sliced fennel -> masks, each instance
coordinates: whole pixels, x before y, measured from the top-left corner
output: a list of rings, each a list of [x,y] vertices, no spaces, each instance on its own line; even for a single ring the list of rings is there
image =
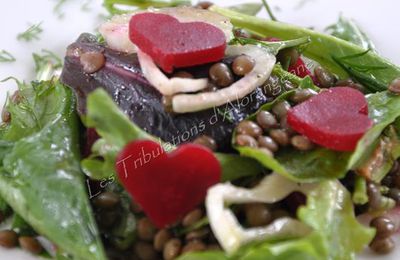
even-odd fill
[[[305,224],[297,220],[289,218],[284,218],[278,219],[269,225],[264,227],[244,229],[240,224],[233,213],[230,209],[225,208],[225,204],[258,202],[269,203],[273,203],[282,200],[294,191],[299,191],[305,193],[314,188],[315,184],[298,184],[278,174],[273,173],[262,180],[259,185],[252,189],[248,189],[236,187],[229,183],[218,184],[209,189],[205,202],[210,225],[215,235],[222,247],[228,254],[232,254],[245,244],[254,241],[264,241],[288,238],[302,237],[311,232],[311,229]]]

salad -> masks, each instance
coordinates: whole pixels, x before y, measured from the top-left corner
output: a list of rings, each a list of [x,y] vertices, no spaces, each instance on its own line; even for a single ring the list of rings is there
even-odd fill
[[[400,226],[400,68],[379,56],[373,44],[354,21],[342,17],[324,33],[277,21],[266,2],[223,7],[207,2],[192,5],[187,1],[123,1],[107,0],[103,2],[111,15],[99,28],[97,34],[84,33],[67,47],[63,63],[50,53],[45,57],[34,56],[37,69],[37,79],[29,84],[13,78],[19,89],[10,95],[3,109],[0,130],[0,221],[8,219],[12,226],[0,231],[0,246],[7,248],[20,247],[34,254],[53,259],[142,259],[190,260],[221,259],[255,260],[259,259],[336,260],[355,259],[358,253],[368,247],[378,256],[389,253],[396,247],[393,239]],[[261,19],[256,16],[264,6],[271,19]]]

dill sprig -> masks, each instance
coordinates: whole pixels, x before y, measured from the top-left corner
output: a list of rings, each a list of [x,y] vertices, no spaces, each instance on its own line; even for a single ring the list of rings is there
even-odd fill
[[[362,58],[369,53],[372,49],[367,49],[367,50],[357,53],[350,55],[345,56],[341,56],[341,57],[333,55],[332,59],[346,71],[352,78],[356,80],[367,88],[371,92],[383,91],[387,89],[387,84],[373,76],[371,73],[377,70],[383,70],[387,69],[387,66],[380,65],[376,65],[358,59]]]
[[[42,54],[34,53],[32,55],[34,60],[36,71],[40,70],[41,68],[49,63],[53,66],[54,69],[58,69],[62,67],[62,61],[60,57],[55,54],[55,53],[45,49],[43,49],[42,52]]]
[[[15,58],[12,54],[5,50],[0,50],[0,62],[13,62],[17,60]]]
[[[369,72],[375,70],[382,70],[388,68],[385,66],[379,65],[361,64],[356,62],[352,62],[349,60],[353,60],[364,56],[372,50],[368,49],[362,52],[350,55],[339,57],[334,56],[334,59],[337,63],[342,64],[349,66],[354,69],[361,72]]]
[[[58,70],[62,68],[63,64],[62,63],[62,59],[54,53],[48,50],[43,49],[41,54],[35,53],[32,54],[35,65],[35,70],[38,76],[38,78],[43,78],[45,74],[49,74],[49,70],[53,73]]]
[[[53,10],[53,11],[57,16],[60,20],[61,19],[63,18],[65,14],[62,8],[63,8],[63,7],[66,2],[66,0],[57,0],[57,2],[54,7]]]
[[[40,23],[32,25],[25,31],[17,35],[17,39],[21,41],[22,40],[28,42],[34,40],[39,40],[40,38],[39,36],[43,31],[41,27],[42,23],[41,21]]]

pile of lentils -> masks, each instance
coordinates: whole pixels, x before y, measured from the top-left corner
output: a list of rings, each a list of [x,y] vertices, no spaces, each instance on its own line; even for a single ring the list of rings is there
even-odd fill
[[[134,250],[139,259],[161,259],[170,260],[175,259],[182,254],[190,252],[195,252],[209,250],[221,250],[208,225],[201,226],[197,228],[194,226],[204,218],[204,209],[200,208],[196,208],[184,216],[182,220],[172,228],[157,229],[147,217],[143,217],[138,220],[137,229],[138,240],[134,246]],[[176,231],[178,229],[183,230],[187,229],[188,232],[183,232],[183,235]]]
[[[209,251],[222,250],[213,234],[208,223],[204,207],[200,206],[187,213],[182,219],[175,224],[167,228],[159,229],[146,217],[138,204],[132,201],[130,211],[136,216],[136,238],[132,245],[127,249],[122,249],[110,244],[107,240],[107,234],[119,221],[117,215],[120,210],[121,197],[118,193],[111,191],[104,191],[95,198],[92,201],[97,222],[103,236],[109,258],[115,260],[135,259],[140,260],[155,260],[159,259],[172,260],[178,258],[180,255],[191,252]],[[288,209],[283,202],[274,204],[250,203],[236,206],[232,210],[245,227],[261,227],[269,224],[277,218],[286,217],[292,217],[294,211]]]
[[[280,147],[286,147],[290,145],[299,150],[304,151],[308,151],[314,148],[315,146],[307,137],[295,133],[287,123],[287,113],[291,107],[290,102],[285,100],[277,103],[272,107],[271,111],[259,111],[256,117],[256,121],[246,120],[239,123],[236,128],[236,138],[235,143],[240,146],[245,146],[257,148],[266,153],[272,155],[278,151]],[[318,93],[310,89],[296,89],[292,96],[290,97],[290,101],[293,104],[298,104],[305,101]]]
[[[370,181],[367,186],[368,204],[368,210],[371,212],[382,212],[382,208],[400,207],[400,163],[397,159],[393,165],[391,170],[383,179],[380,184]],[[379,254],[386,254],[391,252],[395,247],[395,243],[391,237],[400,229],[400,217],[391,215],[384,212],[370,221],[370,226],[376,228],[376,233],[375,237],[369,246],[371,250]],[[400,78],[396,78],[388,85],[388,91],[393,94],[398,95],[400,94]]]
[[[300,104],[318,93],[310,89],[299,89],[294,84],[287,80],[283,81],[275,75],[272,74],[264,85],[263,90],[269,96],[276,98],[286,91],[295,90],[294,94],[287,100],[276,103],[270,111],[261,111],[258,113],[255,121],[245,120],[239,123],[235,130],[237,134],[235,143],[240,146],[247,146],[259,149],[267,154],[272,155],[278,151],[280,147],[292,146],[297,149],[303,151],[307,151],[311,150],[316,146],[307,137],[297,134],[287,123],[287,111],[294,105]],[[336,76],[321,66],[317,66],[314,70],[314,74],[321,90],[327,89],[333,87],[346,86],[365,92],[365,87],[351,79],[337,80]],[[292,61],[300,56],[295,49],[287,49],[283,54],[287,56],[280,57],[280,59]],[[393,93],[400,92],[400,79],[392,81],[388,89]]]
[[[388,205],[392,207],[396,206],[400,206],[400,165],[399,161],[395,161],[394,165],[388,175],[384,178],[380,184],[373,182],[368,182],[367,188],[367,192],[369,200],[368,207],[368,211],[373,212],[382,212],[381,208]],[[370,226],[376,228],[376,233],[375,237],[369,246],[374,252],[381,254],[386,254],[392,251],[395,247],[395,243],[391,237],[400,229],[400,221],[399,216],[393,216],[384,212],[370,221]],[[393,206],[389,203],[394,201]]]
[[[106,240],[105,242],[110,259],[129,259],[152,260],[161,259],[170,260],[175,259],[182,254],[189,252],[203,251],[208,250],[221,250],[206,221],[204,221],[205,215],[205,209],[200,207],[193,210],[186,214],[179,222],[168,228],[158,229],[145,215],[138,204],[132,201],[130,209],[136,218],[136,237],[134,243],[130,246],[128,250],[112,246]],[[107,229],[111,229],[117,224],[118,220],[116,216],[119,210],[120,198],[119,194],[111,191],[104,191],[93,200],[93,206],[98,224],[103,234],[107,234]]]

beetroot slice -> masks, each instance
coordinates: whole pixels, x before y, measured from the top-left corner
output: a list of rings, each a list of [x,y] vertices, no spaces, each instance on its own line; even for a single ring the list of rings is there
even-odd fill
[[[368,116],[368,104],[363,94],[359,91],[349,87],[336,87],[325,91],[296,106],[289,110],[287,120],[289,125],[297,132],[304,135],[317,144],[330,149],[340,151],[352,151],[356,148],[357,143],[364,134],[373,124],[372,120]]]
[[[175,18],[169,15],[156,13],[140,13],[131,17],[129,28],[129,33],[131,41],[147,54],[165,71],[169,73],[173,71],[173,68],[178,68],[204,64],[221,60],[224,56],[226,45],[226,37],[222,30],[210,24],[202,22],[197,22],[181,23]]]
[[[166,153],[158,143],[146,140],[137,140],[126,145],[118,155],[116,162],[116,169],[120,180],[125,188],[139,205],[154,224],[159,228],[163,228],[177,222],[186,214],[202,203],[206,195],[208,189],[212,186],[220,182],[222,169],[219,162],[211,151],[199,145],[193,144],[185,144],[180,146],[171,153]]]

